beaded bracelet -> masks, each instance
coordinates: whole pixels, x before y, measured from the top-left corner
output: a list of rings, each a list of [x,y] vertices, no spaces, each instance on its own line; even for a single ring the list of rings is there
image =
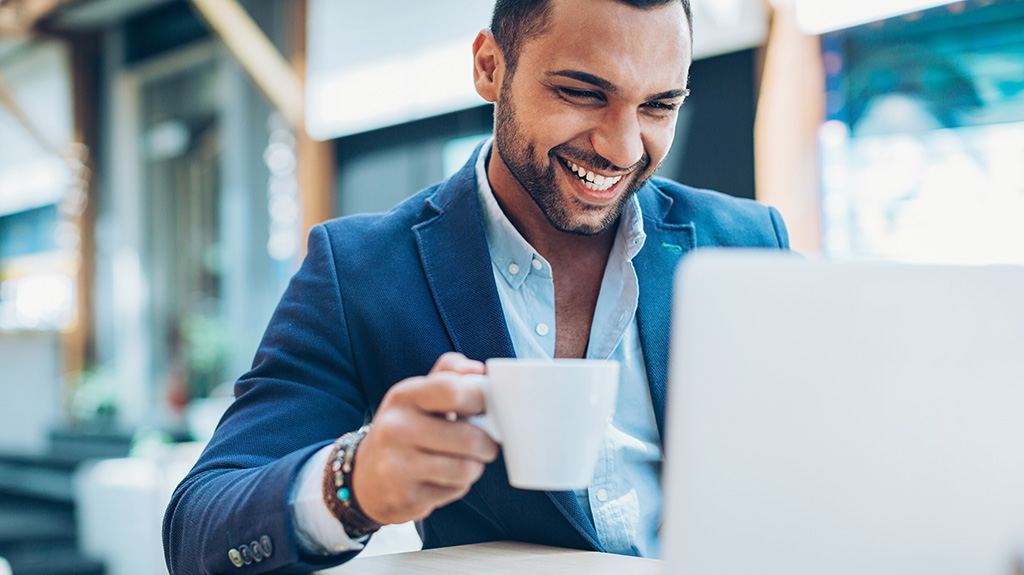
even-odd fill
[[[349,537],[357,539],[370,535],[380,529],[381,525],[366,516],[356,502],[352,488],[352,471],[356,449],[371,427],[367,425],[356,431],[344,434],[336,440],[328,457],[328,462],[325,468],[323,484],[323,494],[325,502],[337,520],[341,523]]]

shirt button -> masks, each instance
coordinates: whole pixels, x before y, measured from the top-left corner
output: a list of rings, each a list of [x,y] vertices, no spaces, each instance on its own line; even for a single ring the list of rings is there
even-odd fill
[[[597,497],[598,501],[602,502],[606,501],[608,497],[607,493],[605,489],[599,489],[597,493]]]
[[[542,269],[543,265],[538,259],[533,259],[532,264],[533,268],[538,271]]]
[[[519,266],[515,263],[511,263],[508,268],[509,272],[514,275],[518,274],[520,270]]]
[[[543,323],[539,323],[536,327],[536,333],[541,336],[546,336],[549,332],[549,327]]]

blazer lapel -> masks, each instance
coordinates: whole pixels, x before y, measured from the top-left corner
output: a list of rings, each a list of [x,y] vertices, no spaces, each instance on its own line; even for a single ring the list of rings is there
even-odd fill
[[[492,357],[515,357],[514,350],[497,292],[478,199],[475,166],[478,151],[457,174],[443,184],[426,201],[438,214],[413,227],[428,284],[447,332],[456,350],[471,358],[483,361]],[[578,532],[597,550],[602,550],[595,529],[572,492],[547,492],[548,497]],[[517,495],[507,483],[504,466],[499,458],[500,469],[486,475],[505,484],[508,500],[515,500]]]
[[[633,258],[639,282],[639,298],[637,314],[639,332],[653,405],[659,432],[664,439],[664,420],[667,383],[668,358],[674,271],[681,257],[695,246],[695,231],[692,223],[669,223],[664,220],[672,205],[672,200],[653,186],[649,185],[639,193],[644,220],[646,237],[644,248]]]
[[[478,200],[474,170],[476,153],[472,159],[454,176],[440,186],[437,192],[426,201],[438,214],[413,227],[428,285],[454,348],[468,357],[482,361],[492,357],[514,357],[514,350],[497,293]]]
[[[595,527],[590,519],[585,514],[574,492],[568,491],[549,491],[545,492],[558,509],[595,550],[604,552],[603,546],[600,542]]]

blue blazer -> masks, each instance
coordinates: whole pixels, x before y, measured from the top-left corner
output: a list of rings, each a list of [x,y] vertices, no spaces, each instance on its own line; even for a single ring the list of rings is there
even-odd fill
[[[271,320],[251,368],[236,384],[236,398],[195,467],[175,490],[164,519],[163,535],[166,558],[171,575],[210,573],[303,573],[341,563],[356,553],[327,557],[304,555],[297,546],[288,506],[289,490],[303,462],[323,446],[368,420],[390,386],[404,378],[427,373],[440,355],[455,350],[477,360],[515,355],[496,290],[478,199],[474,156],[453,178],[420,192],[387,213],[340,218],[315,227],[310,233],[307,257],[290,283]],[[703,246],[789,247],[786,229],[778,212],[760,204],[655,178],[638,192],[647,240],[634,261],[640,285],[637,319],[657,425],[663,432],[673,270],[687,251]],[[588,550],[603,550],[595,532],[572,492],[519,491],[508,484],[502,458],[497,459],[463,499],[439,509],[417,526],[426,548],[500,540],[513,540]],[[239,568],[233,564],[228,551],[262,540],[272,552]]]

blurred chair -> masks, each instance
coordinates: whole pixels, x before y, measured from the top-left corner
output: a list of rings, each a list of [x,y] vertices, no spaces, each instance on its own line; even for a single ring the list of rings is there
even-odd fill
[[[109,575],[166,575],[161,535],[162,517],[174,488],[193,466],[203,447],[203,443],[182,443],[170,446],[160,455],[149,457],[137,457],[101,460],[85,464],[77,472],[75,480],[75,497],[78,508],[77,519],[82,549],[91,555],[100,558],[106,563]]]

